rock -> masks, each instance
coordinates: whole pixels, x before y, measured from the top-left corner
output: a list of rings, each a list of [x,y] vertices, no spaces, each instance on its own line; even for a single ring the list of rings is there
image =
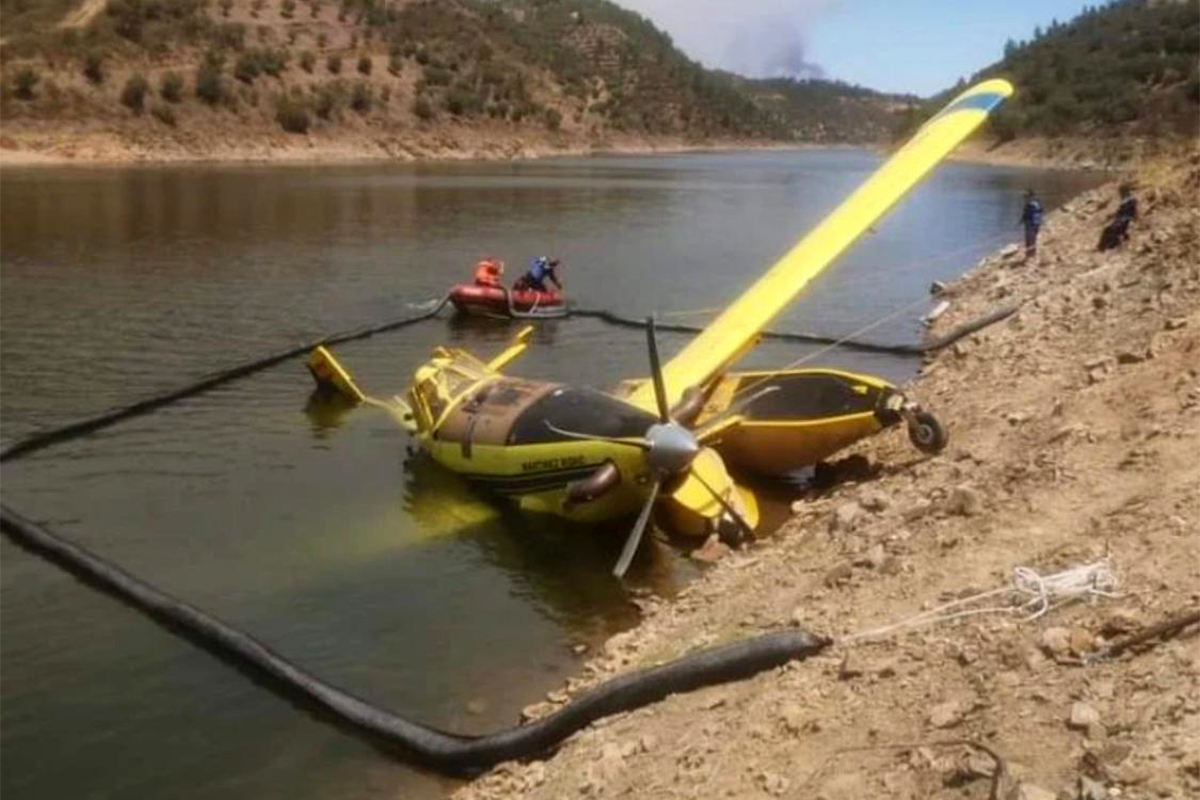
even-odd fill
[[[966,484],[962,484],[954,488],[946,502],[946,509],[951,513],[963,516],[974,516],[979,514],[983,507],[983,499],[979,491]]]
[[[826,572],[822,582],[828,587],[832,587],[839,586],[847,582],[851,577],[853,572],[852,567],[848,562],[841,562]]]
[[[1086,730],[1100,722],[1100,714],[1095,708],[1088,704],[1081,701],[1077,701],[1072,705],[1068,719],[1068,727],[1079,730]]]
[[[934,706],[931,710],[929,716],[929,724],[935,728],[942,729],[953,727],[961,723],[965,715],[965,711],[961,703],[957,701],[950,701]]]
[[[931,295],[938,295],[944,293],[948,287],[943,281],[934,280],[929,287],[929,291]]]
[[[1100,762],[1107,767],[1115,767],[1126,761],[1132,753],[1132,746],[1126,743],[1120,742],[1110,742],[1100,751],[1097,757]]]
[[[715,563],[731,553],[733,551],[721,541],[716,533],[710,535],[703,545],[690,553],[690,558],[701,563]]]
[[[790,781],[786,778],[773,772],[763,771],[758,776],[758,782],[768,794],[775,796],[781,796],[785,794],[790,787]]]
[[[1015,411],[1005,414],[1006,421],[1015,426],[1026,422],[1031,416],[1025,412]]]
[[[1057,800],[1057,794],[1051,791],[1034,784],[1023,781],[1009,797],[1013,800]]]
[[[582,655],[586,653],[590,647],[585,643],[580,643],[572,646],[572,650],[573,654],[578,655]]]
[[[902,513],[903,519],[907,522],[913,522],[925,516],[933,510],[933,503],[927,499],[921,499],[911,506],[905,509]]]
[[[887,495],[877,489],[871,488],[864,488],[858,494],[858,502],[864,510],[875,512],[881,512],[887,509],[890,505],[890,501]]]
[[[1101,628],[1101,633],[1105,636],[1111,638],[1116,636],[1133,632],[1141,628],[1142,624],[1138,616],[1129,609],[1119,608],[1111,612]]]
[[[805,610],[803,607],[796,607],[793,611],[790,617],[790,622],[792,626],[796,627],[807,628],[807,622]]]
[[[868,550],[862,560],[865,565],[873,569],[880,569],[887,560],[888,557],[882,544],[876,544]]]
[[[1007,259],[1016,256],[1020,251],[1019,245],[1015,244],[1009,244],[1002,248],[999,253],[999,257]]]
[[[484,713],[487,709],[488,705],[485,699],[473,698],[466,703],[466,709],[470,714],[477,715]]]
[[[656,737],[650,734],[646,734],[639,737],[638,742],[638,748],[641,753],[650,753],[657,747],[657,741]]]
[[[802,499],[799,499],[792,502],[790,506],[790,509],[793,516],[802,514],[806,509],[808,504]]]
[[[843,658],[839,668],[838,677],[841,680],[850,680],[863,675],[863,670],[859,658],[852,651],[846,653]]]
[[[843,532],[853,530],[856,522],[863,513],[862,507],[856,502],[850,501],[837,506],[830,518],[829,529],[831,533]]]
[[[1167,330],[1176,330],[1185,327],[1188,319],[1180,317],[1181,318],[1175,318],[1167,319],[1164,323],[1164,328]]]
[[[1122,351],[1117,354],[1116,359],[1116,363],[1123,365],[1135,364],[1146,360],[1145,353],[1140,354],[1129,351]]]
[[[802,732],[805,726],[806,721],[804,713],[800,706],[794,703],[789,703],[784,705],[780,712],[780,717],[786,730],[791,734],[796,735]]]
[[[981,778],[990,778],[996,772],[996,763],[994,759],[982,752],[972,751],[968,756],[965,763],[966,772],[972,777]]]
[[[1082,775],[1078,777],[1077,796],[1077,800],[1108,800],[1109,797],[1107,789],[1100,783]]]
[[[548,702],[539,702],[523,708],[520,715],[523,722],[526,722],[538,719],[556,710],[556,706]]]
[[[527,766],[524,777],[527,787],[535,787],[539,786],[545,782],[546,774],[546,770],[544,762],[538,761],[534,761]]]

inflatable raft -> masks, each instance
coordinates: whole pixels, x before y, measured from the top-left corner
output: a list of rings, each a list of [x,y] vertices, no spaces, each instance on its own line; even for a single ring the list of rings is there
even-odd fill
[[[565,296],[557,291],[512,290],[502,286],[487,286],[476,284],[461,284],[451,288],[450,299],[458,312],[471,315],[519,318],[550,318],[567,316],[568,308]]]

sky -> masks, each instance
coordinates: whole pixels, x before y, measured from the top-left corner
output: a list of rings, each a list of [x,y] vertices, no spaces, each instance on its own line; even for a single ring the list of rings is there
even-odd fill
[[[670,34],[678,47],[702,64],[755,77],[784,75],[836,79],[884,91],[929,96],[950,86],[1000,58],[1006,39],[1029,39],[1036,26],[1047,27],[1053,18],[1063,23],[1097,0],[867,0],[615,0],[620,5],[639,12]]]

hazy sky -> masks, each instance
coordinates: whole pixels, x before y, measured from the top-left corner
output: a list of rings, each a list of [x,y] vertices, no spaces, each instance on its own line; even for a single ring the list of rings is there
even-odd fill
[[[756,76],[781,74],[838,79],[886,91],[932,94],[1000,58],[1006,38],[1028,39],[1036,26],[1046,27],[1054,17],[1063,22],[1081,11],[1085,0],[802,0],[615,0],[620,5],[638,11],[667,31],[682,50],[706,65]]]

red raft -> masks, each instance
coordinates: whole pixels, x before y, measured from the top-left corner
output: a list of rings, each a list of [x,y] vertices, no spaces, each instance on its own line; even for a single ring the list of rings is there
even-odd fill
[[[540,318],[565,316],[568,312],[565,295],[557,291],[511,290],[501,286],[490,286],[474,284],[460,284],[451,289],[450,300],[461,314],[521,318],[536,317]]]

